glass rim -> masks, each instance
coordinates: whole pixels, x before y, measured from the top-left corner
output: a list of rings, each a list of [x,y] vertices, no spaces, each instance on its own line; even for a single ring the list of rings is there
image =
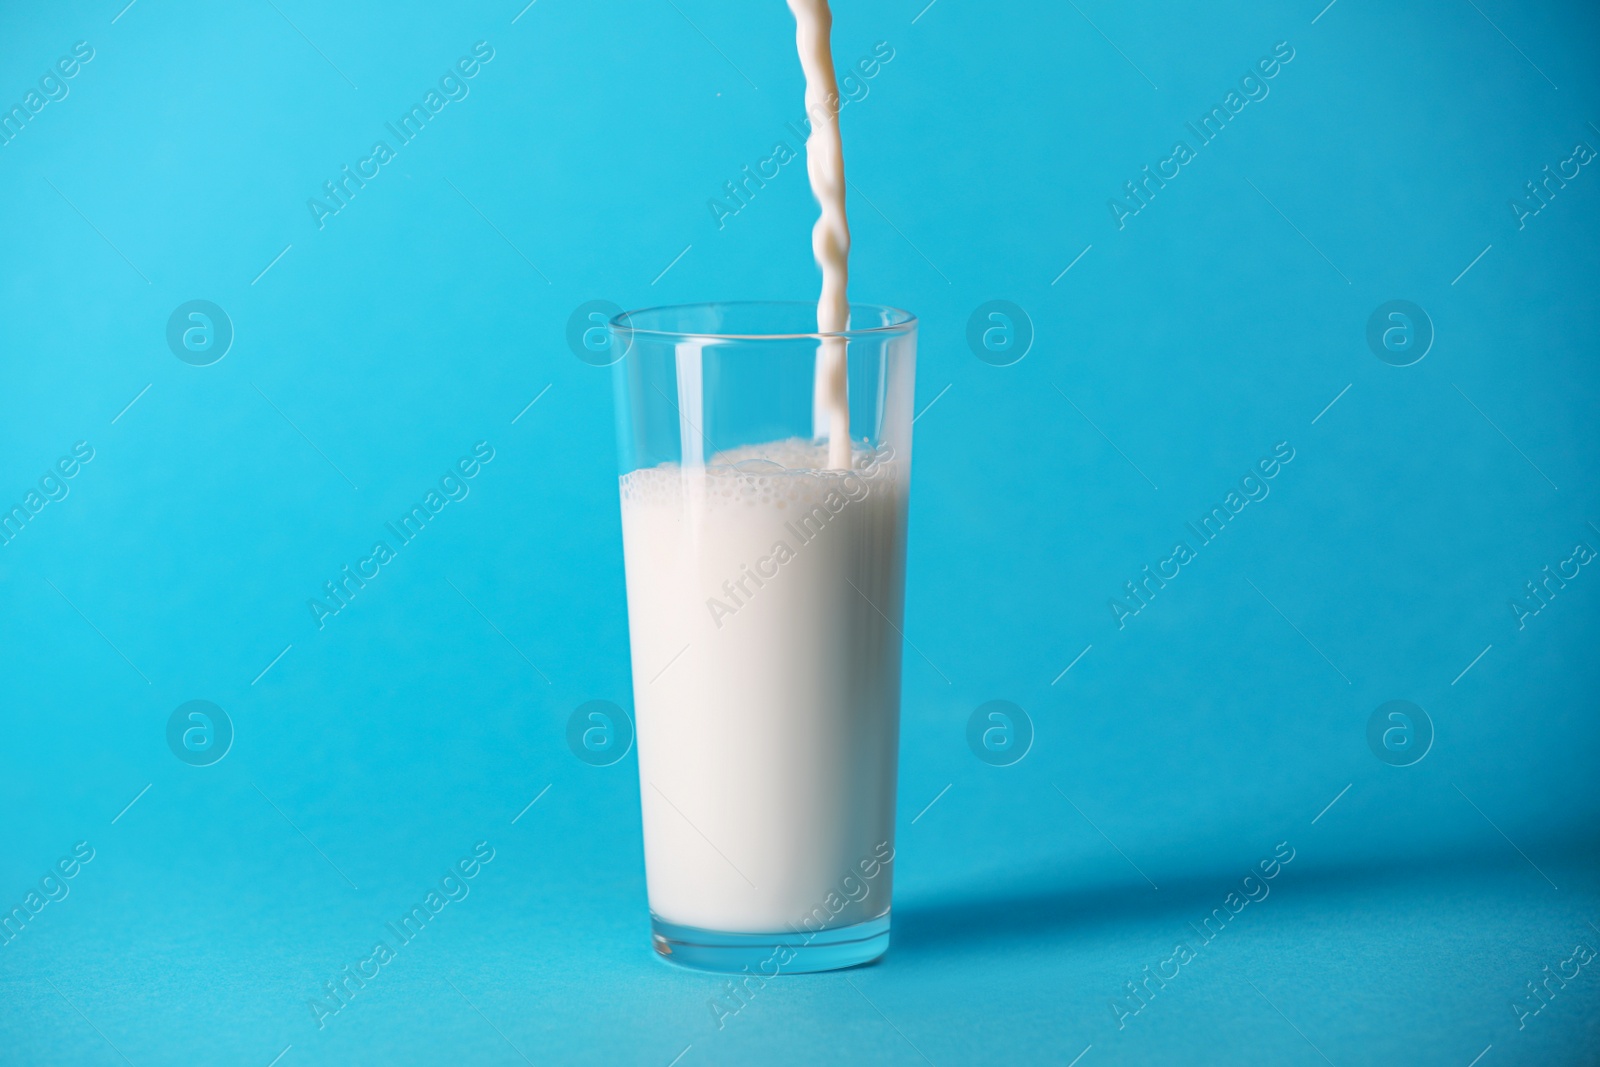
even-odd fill
[[[879,325],[834,332],[734,333],[699,330],[660,330],[644,329],[626,324],[629,317],[652,312],[677,311],[718,307],[760,307],[792,309],[797,308],[815,309],[816,304],[805,301],[783,300],[750,300],[746,301],[707,301],[673,305],[656,305],[620,312],[607,321],[613,329],[637,336],[718,341],[777,341],[842,339],[847,340],[908,332],[917,326],[917,318],[911,312],[885,305],[865,303],[851,303],[851,309],[872,310],[885,313],[884,317],[894,320]]]

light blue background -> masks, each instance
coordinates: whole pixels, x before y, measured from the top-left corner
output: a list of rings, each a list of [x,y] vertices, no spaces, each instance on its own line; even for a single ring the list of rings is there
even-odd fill
[[[719,230],[707,200],[789,134],[803,92],[786,5],[655,0],[424,5],[117,1],[9,6],[0,20],[0,101],[9,109],[78,40],[95,56],[0,154],[0,502],[9,509],[80,439],[96,456],[0,555],[5,742],[0,749],[0,904],[9,911],[78,840],[96,856],[0,955],[0,1063],[617,1063],[1038,1062],[1580,1063],[1600,1058],[1600,974],[1586,969],[1520,1031],[1511,1001],[1582,942],[1600,948],[1595,654],[1600,580],[1586,568],[1520,631],[1508,602],[1582,540],[1600,548],[1596,434],[1600,176],[1591,163],[1520,229],[1508,202],[1581,141],[1600,148],[1593,9],[1560,2],[1109,4],[841,3],[832,41],[841,65],[888,41],[895,54],[844,112],[856,298],[915,310],[922,333],[910,557],[894,948],[874,968],[773,983],[718,1030],[708,1006],[722,981],[659,964],[649,952],[634,758],[594,769],[565,747],[567,715],[590,698],[631,706],[609,378],[565,347],[566,318],[580,304],[809,297],[816,289],[804,168],[793,163]],[[319,632],[305,604],[481,440],[496,456],[421,537]],[[430,927],[320,1031],[306,1003],[482,839],[497,856]],[[1220,538],[1120,631],[1107,602],[1283,440],[1296,456]],[[1106,204],[1282,40],[1295,59],[1122,230]],[[1284,840],[1297,851],[1283,874],[1122,1030],[1109,1003]],[[321,230],[305,204],[482,40],[495,58]],[[966,717],[991,698],[1026,708],[1038,736],[1023,762],[994,769],[965,747]],[[993,297],[1025,307],[1037,337],[1020,364],[994,368],[966,347],[967,316]],[[1422,705],[1438,736],[1420,764],[1388,767],[1367,748],[1367,716],[1392,698]],[[195,769],[167,749],[167,716],[191,698],[222,705],[237,731],[226,759]],[[1417,302],[1437,331],[1426,359],[1397,369],[1367,349],[1367,316],[1391,298]],[[167,349],[167,316],[192,298],[223,306],[237,334],[224,360],[198,369]]]

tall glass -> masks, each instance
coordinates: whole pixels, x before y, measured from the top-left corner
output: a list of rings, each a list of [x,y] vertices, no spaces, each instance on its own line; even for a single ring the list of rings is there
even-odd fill
[[[654,949],[665,958],[695,967],[763,976],[846,967],[874,959],[888,949],[898,737],[907,498],[911,455],[916,322],[908,312],[870,305],[852,306],[849,331],[818,335],[813,304],[763,302],[688,305],[626,312],[613,318],[620,487],[645,852]],[[845,344],[852,448],[849,469],[828,469],[827,422],[815,393],[818,353],[823,342]]]

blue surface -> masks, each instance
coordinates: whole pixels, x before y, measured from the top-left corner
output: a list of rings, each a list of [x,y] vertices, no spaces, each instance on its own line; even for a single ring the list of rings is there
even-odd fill
[[[1589,1064],[1600,1058],[1600,969],[1588,965],[1519,1017],[1528,984],[1600,944],[1595,646],[1600,586],[1573,546],[1600,547],[1596,433],[1600,177],[1591,161],[1537,202],[1523,186],[1600,143],[1592,6],[1495,0],[1266,5],[841,4],[833,42],[840,64],[893,50],[844,110],[857,298],[912,308],[923,324],[910,557],[894,946],[878,966],[772,982],[715,1025],[721,979],[667,968],[649,953],[634,756],[596,768],[567,748],[567,717],[586,700],[631,704],[608,374],[567,349],[567,317],[582,304],[805,297],[815,291],[804,167],[790,162],[734,213],[709,201],[795,136],[802,87],[786,5],[549,0],[445,5],[111,2],[8,6],[0,22],[0,104],[39,108],[0,149],[0,505],[40,508],[0,550],[6,743],[0,747],[0,907],[40,908],[0,950],[0,1063],[13,1064],[720,1062]],[[441,482],[439,514],[320,628],[307,603]],[[1025,359],[997,368],[967,347],[968,316],[992,298],[1023,307],[1035,336]],[[1024,760],[996,768],[967,747],[968,716],[996,698],[1024,708],[1035,734]],[[234,737],[221,761],[194,767],[168,747],[168,718],[192,699],[223,708]],[[195,299],[223,308],[234,335],[221,361],[168,347],[168,318]],[[1367,344],[1368,317],[1392,299],[1420,306],[1434,335],[1422,360]],[[1283,442],[1291,459],[1212,543],[1188,531]],[[307,203],[383,138],[394,152],[335,213]],[[1194,154],[1137,211],[1107,206],[1181,139]],[[1193,554],[1135,615],[1110,604],[1182,539]],[[433,889],[441,910],[389,960],[369,965],[375,943]],[[377,973],[320,1027],[311,1000],[358,963]],[[1114,1005],[1182,940],[1194,954],[1162,988]],[[408,144],[385,129],[433,90],[440,109]],[[1408,767],[1426,724],[1369,717],[1395,699],[1424,710],[1433,744]],[[1208,145],[1188,128],[1237,89],[1237,113]],[[1208,945],[1196,928],[1233,894],[1240,911]],[[1283,842],[1295,857],[1268,882],[1243,880]],[[469,479],[443,481],[480,441],[494,456]],[[93,53],[63,80],[40,81],[81,40]],[[1511,607],[1548,565],[1553,597]],[[1281,41],[1294,57],[1239,87]]]

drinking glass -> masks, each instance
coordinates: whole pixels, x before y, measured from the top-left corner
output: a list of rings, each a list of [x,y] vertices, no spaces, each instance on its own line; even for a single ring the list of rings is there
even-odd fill
[[[906,518],[911,455],[916,322],[908,312],[854,304],[846,332],[819,335],[812,303],[703,303],[624,312],[611,319],[626,579],[645,856],[654,948],[664,958],[694,967],[762,976],[845,967],[873,960],[888,949],[899,715]],[[851,451],[848,466],[830,470],[825,397],[819,395],[817,365],[823,346],[846,354]]]

